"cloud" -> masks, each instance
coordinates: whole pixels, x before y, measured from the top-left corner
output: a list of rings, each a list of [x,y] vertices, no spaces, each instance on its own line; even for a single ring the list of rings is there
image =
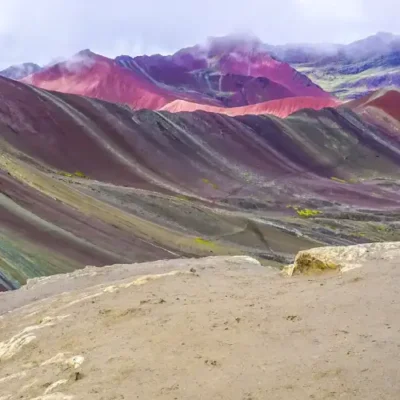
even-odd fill
[[[349,22],[362,21],[365,17],[365,9],[364,7],[366,2],[362,0],[335,0],[335,2],[328,2],[321,0],[296,0],[297,6],[301,11],[305,18],[314,20],[315,21],[344,21]]]
[[[87,69],[91,67],[91,66],[95,64],[95,59],[82,52],[74,55],[70,58],[67,59],[63,64],[63,68],[72,73],[74,73],[78,72],[83,69]]]
[[[204,42],[208,36],[218,36],[236,32],[252,32],[266,42],[273,44],[293,42],[348,42],[379,31],[396,31],[398,26],[397,18],[400,8],[399,0],[338,0],[334,2],[323,0],[151,0],[142,1],[120,0],[21,0],[0,0],[0,66],[29,61],[44,64],[58,56],[69,56],[85,48],[110,56],[121,54],[170,53],[182,47]]]

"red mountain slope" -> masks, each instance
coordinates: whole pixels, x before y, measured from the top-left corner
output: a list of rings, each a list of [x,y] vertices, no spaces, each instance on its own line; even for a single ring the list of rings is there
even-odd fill
[[[171,93],[145,80],[141,76],[119,66],[113,60],[87,51],[79,53],[69,61],[64,62],[53,65],[23,79],[22,82],[31,84],[40,88],[60,92],[77,94],[117,103],[124,103],[135,109],[145,108],[156,109],[177,98]]]
[[[371,107],[382,110],[385,113],[400,121],[400,91],[396,90],[380,90],[359,99],[346,103],[346,106],[357,110],[366,109],[367,107]]]
[[[256,115],[263,114],[267,114],[274,115],[281,118],[284,118],[301,109],[309,108],[317,110],[328,107],[335,107],[341,104],[337,100],[329,98],[303,97],[297,97],[295,98],[287,98],[278,100],[274,100],[248,106],[228,108],[216,107],[202,104],[198,104],[180,100],[177,100],[168,104],[161,109],[163,110],[175,113],[178,112],[203,110],[209,112],[223,114],[231,116],[236,116],[250,114]]]

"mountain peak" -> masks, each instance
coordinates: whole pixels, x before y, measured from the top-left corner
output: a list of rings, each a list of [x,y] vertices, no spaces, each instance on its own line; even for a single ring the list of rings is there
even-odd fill
[[[386,41],[387,40],[392,40],[396,38],[397,36],[392,33],[388,32],[380,31],[378,32],[377,32],[375,36],[381,39]]]
[[[94,53],[89,49],[84,49],[75,54],[75,56],[78,56],[93,57],[98,55]]]
[[[17,65],[13,65],[1,71],[0,72],[0,76],[3,76],[10,79],[18,80],[30,75],[40,70],[41,68],[40,66],[34,63],[29,62]]]

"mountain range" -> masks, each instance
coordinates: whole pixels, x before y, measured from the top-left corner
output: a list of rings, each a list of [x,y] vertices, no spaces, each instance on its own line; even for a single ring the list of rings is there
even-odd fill
[[[132,57],[124,55],[111,59],[93,53],[89,50],[84,50],[64,61],[42,67],[31,62],[1,70],[0,75],[13,79],[22,79],[42,88],[84,95],[111,101],[117,101],[128,104],[134,108],[149,108],[159,107],[173,100],[181,100],[222,107],[237,107],[290,97],[327,97],[331,94],[342,100],[353,99],[385,87],[400,87],[399,67],[400,63],[400,36],[381,32],[368,38],[345,45],[331,44],[312,45],[308,44],[293,44],[274,46],[263,43],[255,37],[234,35],[209,38],[205,44],[183,49],[170,56],[153,55]],[[130,86],[135,86],[142,95],[129,93]],[[116,76],[120,76],[120,81],[115,82]],[[117,86],[115,90],[109,89],[113,85]],[[126,75],[126,69],[132,73]]]
[[[245,106],[273,100],[302,96],[312,97],[316,99],[332,99],[331,95],[323,90],[287,64],[276,60],[264,52],[239,45],[222,49],[216,41],[207,51],[196,47],[183,50],[170,57],[156,56],[131,58],[127,56],[118,57],[114,60],[95,54],[87,50],[83,51],[66,61],[45,68],[22,79],[22,81],[44,89],[72,93],[129,105],[132,109],[158,109],[173,101],[178,100],[227,108]]]
[[[369,42],[389,42],[383,55],[379,43],[375,49],[366,51],[363,43],[353,44],[352,59],[339,60],[349,47],[331,46],[329,56],[319,48],[302,47],[297,53],[289,48],[268,46],[253,38],[213,38],[205,45],[183,49],[170,56],[117,57],[113,60],[85,49],[70,59],[40,68],[29,64],[20,69],[11,68],[0,82],[0,290],[14,289],[33,277],[73,271],[88,265],[105,265],[197,256],[244,254],[253,256],[265,264],[276,267],[289,262],[297,251],[324,245],[346,245],[370,241],[399,240],[400,194],[400,91],[388,87],[361,96],[358,86],[347,102],[337,97],[338,92],[313,82],[308,68],[352,68],[379,57],[395,59],[397,38],[380,34]]]
[[[360,97],[380,88],[389,87],[400,88],[400,36],[384,32],[380,33],[347,45],[330,45],[313,48],[309,46],[280,48],[274,53],[289,63],[298,70],[304,73],[311,79],[325,89],[342,99],[350,99]]]

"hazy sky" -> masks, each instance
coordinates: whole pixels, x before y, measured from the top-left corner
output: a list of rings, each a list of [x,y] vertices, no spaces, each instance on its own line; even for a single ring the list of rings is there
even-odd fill
[[[86,47],[105,55],[114,56],[122,53],[132,55],[147,53],[170,53],[182,47],[204,42],[208,36],[218,36],[238,32],[251,32],[269,44],[281,44],[291,42],[334,42],[347,43],[380,31],[399,33],[400,0],[204,0],[0,0],[0,67],[27,61],[46,63],[60,56],[68,56]]]

